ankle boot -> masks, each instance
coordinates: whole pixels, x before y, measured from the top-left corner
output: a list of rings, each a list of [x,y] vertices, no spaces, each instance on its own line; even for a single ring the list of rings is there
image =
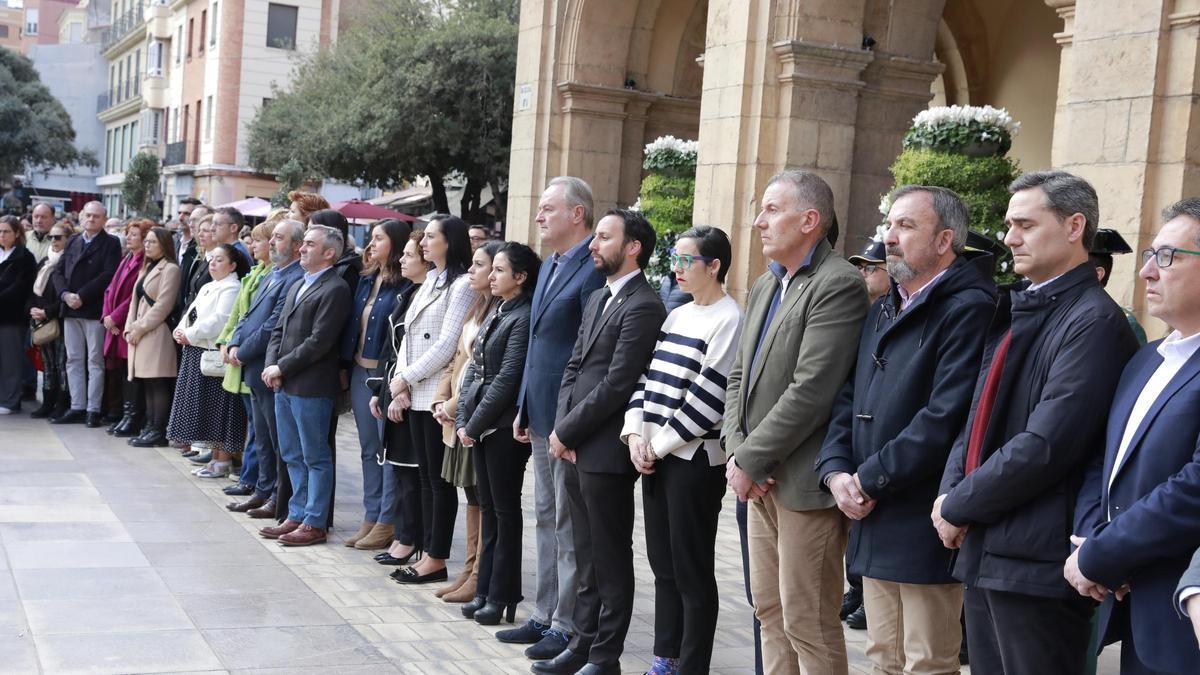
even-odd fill
[[[43,390],[42,402],[40,407],[31,413],[31,417],[37,419],[42,419],[50,417],[53,414],[58,397],[58,390],[47,388]]]
[[[61,417],[67,413],[71,408],[70,394],[68,390],[64,389],[59,391],[56,403],[53,411],[50,416],[52,419]]]
[[[389,547],[395,535],[395,528],[393,525],[384,523],[376,523],[366,535],[358,539],[353,547],[359,550],[381,550]]]
[[[166,447],[168,442],[164,432],[160,427],[152,426],[147,426],[141,435],[134,438],[130,438],[127,442],[130,446],[137,447]]]
[[[362,523],[358,531],[353,535],[345,540],[344,545],[347,547],[355,547],[356,543],[370,532],[376,525],[376,523],[367,521]]]
[[[466,514],[467,534],[467,557],[462,572],[452,585],[440,592],[440,596],[445,602],[458,603],[464,603],[472,600],[475,596],[477,585],[477,560],[480,543],[480,510],[478,506],[468,505]]]
[[[122,408],[122,415],[119,421],[108,428],[107,432],[111,435],[121,437],[128,437],[132,434],[128,434],[133,422],[133,403],[129,401],[124,401]]]

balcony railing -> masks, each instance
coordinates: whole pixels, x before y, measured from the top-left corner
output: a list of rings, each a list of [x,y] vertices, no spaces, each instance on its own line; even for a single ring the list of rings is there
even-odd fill
[[[163,161],[164,166],[168,166],[181,165],[186,163],[186,159],[187,141],[179,141],[172,143],[168,143],[165,149]]]
[[[138,5],[116,18],[110,27],[103,30],[101,41],[101,51],[107,51],[110,47],[135,30],[143,26],[144,22],[143,9]]]
[[[98,106],[97,111],[102,112],[107,109],[120,104],[132,98],[140,95],[141,87],[140,78],[128,77],[123,80],[117,82],[109,92],[102,94],[98,97]]]
[[[97,113],[102,112],[111,106],[109,104],[110,96],[108,92],[98,95],[97,100]]]

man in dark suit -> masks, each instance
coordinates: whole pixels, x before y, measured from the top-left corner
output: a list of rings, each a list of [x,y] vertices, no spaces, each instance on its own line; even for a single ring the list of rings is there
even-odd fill
[[[1094,608],[1062,579],[1062,565],[1069,555],[1074,509],[1086,466],[1102,448],[1105,419],[1122,368],[1138,346],[1122,311],[1100,286],[1087,254],[1099,222],[1098,198],[1090,183],[1061,170],[1024,174],[1011,185],[1005,242],[1014,254],[1014,270],[1032,283],[1027,289],[1011,292],[1011,317],[999,314],[988,337],[970,414],[949,458],[931,516],[945,547],[959,549],[953,575],[966,585],[964,600],[971,668],[976,673],[1082,673]]]
[[[299,262],[304,271],[303,278],[289,289],[282,313],[272,332],[261,377],[263,383],[275,390],[275,412],[280,455],[286,464],[293,491],[288,504],[288,516],[281,525],[260,529],[261,536],[276,539],[285,546],[305,546],[325,542],[333,489],[333,456],[328,437],[334,402],[340,392],[338,341],[352,305],[350,290],[341,277],[331,271],[342,251],[345,241],[336,229],[314,224],[304,235]]]
[[[1124,370],[1109,414],[1105,455],[1092,463],[1077,509],[1076,550],[1065,562],[1064,576],[1080,594],[1102,602],[1099,622],[1104,644],[1121,641],[1121,672],[1125,675],[1144,673],[1200,674],[1200,656],[1189,623],[1174,610],[1173,592],[1200,540],[1200,391],[1200,199],[1192,198],[1177,203],[1163,211],[1164,224],[1146,252],[1140,274],[1145,283],[1148,314],[1175,328],[1171,334],[1140,349]]]
[[[248,513],[253,517],[273,517],[277,508],[274,502],[277,478],[278,440],[274,404],[274,390],[264,383],[261,376],[271,335],[283,312],[289,289],[305,274],[298,261],[305,228],[303,223],[293,220],[283,220],[272,231],[270,256],[274,267],[255,295],[248,310],[239,322],[227,346],[227,354],[231,364],[242,366],[243,378],[251,390],[251,404],[259,467],[255,493],[245,501],[227,505],[231,511]]]
[[[604,285],[604,275],[595,267],[589,249],[592,240],[593,208],[591,187],[578,177],[553,178],[541,197],[536,218],[542,243],[555,251],[543,261],[531,307],[530,342],[518,400],[519,415],[514,424],[514,438],[532,444],[534,476],[537,576],[534,611],[525,625],[497,633],[497,639],[507,643],[530,644],[525,656],[537,660],[553,658],[564,650],[575,631],[574,612],[577,594],[576,571],[577,553],[572,532],[568,493],[578,493],[578,482],[569,462],[554,459],[549,453],[549,436],[553,430],[561,381],[579,331],[585,305],[592,292]]]
[[[55,424],[84,423],[93,428],[101,426],[101,405],[104,388],[105,362],[103,354],[105,330],[100,321],[104,294],[120,262],[121,245],[118,239],[104,231],[107,213],[103,204],[95,200],[85,205],[81,215],[83,232],[71,239],[53,273],[55,287],[60,290],[68,383],[71,397],[71,409],[50,421]]]
[[[596,267],[606,276],[606,287],[593,292],[584,311],[584,320],[562,380],[554,429],[549,438],[550,453],[573,464],[578,474],[579,494],[570,497],[571,518],[577,552],[590,545],[590,555],[577,555],[579,594],[575,611],[576,632],[567,649],[553,659],[533,664],[534,673],[578,673],[594,675],[620,672],[619,660],[632,615],[634,587],[632,544],[634,517],[633,489],[638,476],[619,437],[626,408],[639,379],[650,360],[667,311],[642,272],[654,251],[655,233],[640,212],[612,209],[598,224],[590,248]]]

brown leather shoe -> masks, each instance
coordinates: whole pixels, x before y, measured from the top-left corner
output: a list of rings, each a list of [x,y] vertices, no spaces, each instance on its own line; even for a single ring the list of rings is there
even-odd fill
[[[296,530],[302,526],[302,522],[286,519],[284,522],[277,526],[261,528],[259,532],[262,537],[270,539],[276,539],[283,535],[287,534]]]
[[[293,531],[279,536],[278,543],[284,546],[305,546],[322,543],[326,543],[326,531],[304,524]]]
[[[247,515],[256,519],[262,519],[275,518],[276,510],[276,503],[274,499],[270,499],[266,503],[259,507],[246,511]]]
[[[227,504],[226,508],[233,512],[244,513],[262,506],[267,503],[267,500],[257,495],[253,495],[248,499],[241,502],[232,502]]]
[[[368,535],[377,524],[374,522],[363,522],[358,531],[353,535],[345,540],[344,545],[347,547],[355,547],[357,542]]]

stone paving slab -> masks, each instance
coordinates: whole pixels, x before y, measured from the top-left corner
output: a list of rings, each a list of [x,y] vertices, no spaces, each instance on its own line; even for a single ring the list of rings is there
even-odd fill
[[[435,586],[401,587],[386,577],[393,568],[374,564],[369,553],[341,545],[357,529],[361,512],[360,464],[353,421],[348,416],[339,423],[335,525],[326,546],[287,549],[256,535],[264,522],[226,511],[225,480],[199,480],[188,473],[194,467],[171,449],[135,449],[98,431],[79,426],[55,427],[20,414],[0,419],[0,673],[315,673],[337,675],[388,673],[528,673],[522,646],[500,644],[493,636],[502,627],[484,627],[463,619],[458,606],[433,597]],[[722,595],[712,673],[752,673],[753,652],[750,608],[745,604],[733,496],[727,497],[716,548],[717,575]],[[634,545],[637,580],[634,615],[622,665],[624,673],[641,673],[648,665],[653,643],[653,580],[646,560],[640,496]],[[523,602],[517,620],[527,619],[533,602],[535,562],[532,473],[527,471],[524,489]],[[846,630],[852,673],[868,673],[864,632]],[[452,577],[459,571],[464,549],[463,504],[450,564]],[[1117,673],[1116,653],[1110,649],[1103,656],[1101,674]]]

